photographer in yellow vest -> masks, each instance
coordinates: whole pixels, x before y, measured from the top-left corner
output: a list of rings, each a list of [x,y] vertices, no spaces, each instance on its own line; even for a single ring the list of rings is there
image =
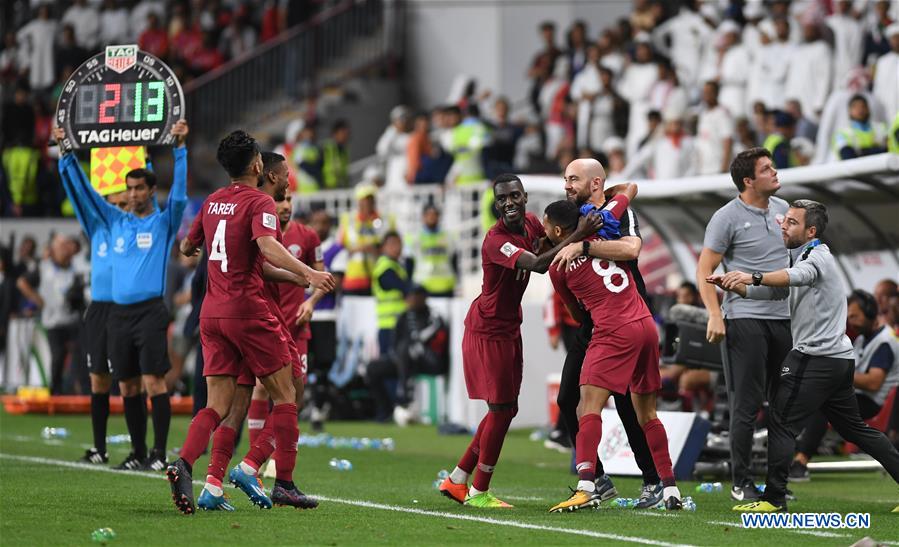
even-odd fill
[[[336,241],[347,250],[348,256],[342,290],[345,295],[368,296],[372,294],[371,284],[372,274],[379,251],[378,247],[388,231],[395,229],[393,218],[382,218],[377,210],[375,202],[377,187],[372,184],[360,183],[355,190],[355,196],[357,200],[357,210],[341,215]]]
[[[842,160],[882,153],[887,151],[887,138],[885,125],[878,122],[871,122],[868,101],[863,95],[857,94],[852,97],[849,102],[850,125],[841,129],[834,135],[833,144],[835,152]]]
[[[422,227],[420,231],[412,236],[408,246],[408,254],[413,261],[412,274],[414,284],[422,286],[431,297],[453,297],[456,279],[453,263],[453,251],[449,236],[440,226],[441,215],[439,209],[433,204],[429,203],[424,208],[422,218]]]
[[[405,298],[409,288],[407,271],[399,261],[402,254],[403,243],[400,235],[394,231],[390,231],[385,234],[381,244],[381,253],[376,262],[372,276],[372,293],[375,299],[380,355],[387,355],[393,343],[393,338],[398,317],[407,309]]]

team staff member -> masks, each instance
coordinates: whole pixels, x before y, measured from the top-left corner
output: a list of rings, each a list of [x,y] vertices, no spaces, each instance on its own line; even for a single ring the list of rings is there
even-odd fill
[[[724,275],[710,275],[706,281],[742,297],[754,300],[788,300],[792,322],[792,349],[782,363],[778,374],[772,377],[770,396],[770,416],[768,428],[768,470],[766,490],[759,501],[734,507],[734,511],[773,512],[786,511],[786,485],[795,439],[812,414],[820,409],[841,436],[854,443],[881,463],[894,480],[899,484],[899,454],[883,434],[863,422],[853,386],[854,363],[853,346],[845,332],[847,305],[837,264],[827,245],[821,242],[828,220],[825,206],[812,200],[796,200],[791,205],[782,224],[783,240],[789,250],[789,268],[767,273],[732,271]]]
[[[167,340],[168,314],[162,299],[165,287],[167,263],[186,203],[187,151],[184,142],[189,130],[186,121],[180,119],[171,131],[178,138],[175,146],[173,180],[165,210],[158,210],[155,205],[156,175],[147,169],[135,169],[126,174],[127,195],[130,212],[126,213],[106,203],[92,189],[86,179],[73,188],[79,199],[90,199],[110,228],[113,305],[109,312],[108,345],[110,367],[113,378],[119,381],[133,450],[117,468],[128,470],[144,469],[162,471],[166,464],[166,447],[171,415],[170,401],[164,377],[170,366],[167,355]],[[151,401],[154,433],[154,446],[148,457],[146,442],[146,404],[141,393],[142,382]]]
[[[767,381],[774,376],[791,347],[789,309],[786,301],[766,301],[744,300],[731,293],[726,294],[721,307],[714,287],[705,281],[722,263],[725,271],[773,271],[787,267],[788,258],[780,234],[780,225],[788,208],[786,202],[774,196],[780,186],[770,152],[763,148],[753,148],[739,153],[731,164],[731,176],[740,194],[715,213],[707,225],[704,242],[696,270],[697,282],[703,303],[709,312],[707,339],[711,344],[726,340],[723,350],[724,370],[730,408],[730,434],[733,485],[731,491],[732,498],[737,501],[759,499],[760,493],[752,479],[750,466],[755,419],[765,398]]]
[[[85,346],[91,386],[91,418],[94,444],[82,458],[83,462],[98,464],[108,463],[106,436],[110,405],[109,400],[112,379],[109,368],[107,345],[107,325],[109,312],[112,305],[112,268],[110,252],[110,230],[102,215],[94,206],[92,201],[84,199],[74,190],[76,185],[90,185],[73,151],[64,149],[65,133],[62,128],[55,128],[53,134],[63,153],[58,165],[63,187],[81,225],[91,244],[91,301],[84,315]],[[124,211],[128,211],[127,192],[122,191],[108,194],[105,200]]]
[[[571,263],[586,254],[595,257],[614,261],[629,271],[637,291],[646,304],[647,298],[644,282],[636,261],[642,247],[638,221],[629,207],[621,216],[618,228],[621,237],[616,240],[595,240],[571,244],[560,252],[555,261],[559,263],[558,269],[566,271]],[[630,393],[626,389],[625,393],[613,394],[616,408],[643,478],[643,485],[636,506],[640,508],[652,507],[662,501],[664,488],[654,463],[650,449],[636,413]],[[569,349],[563,367],[558,398],[560,413],[569,432],[571,445],[575,447],[579,426],[578,407],[581,400],[579,381],[588,346],[593,336],[594,326],[590,314],[585,313],[574,344]],[[608,202],[604,191],[605,173],[599,161],[589,159],[578,159],[567,165],[565,173],[565,188],[567,199],[581,207],[588,206],[603,208]],[[605,474],[602,462],[598,460],[595,472],[598,495],[602,501],[617,496],[617,491],[610,477]],[[610,188],[608,195],[616,191]]]

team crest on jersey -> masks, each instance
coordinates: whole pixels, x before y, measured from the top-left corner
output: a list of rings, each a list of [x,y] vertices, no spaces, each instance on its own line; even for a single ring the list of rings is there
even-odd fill
[[[277,223],[276,217],[274,215],[267,213],[262,213],[262,225],[267,228],[276,229]]]
[[[509,242],[506,242],[501,246],[500,251],[503,255],[507,257],[511,257],[511,256],[520,249],[518,247]]]
[[[301,254],[301,248],[300,246],[296,244],[292,244],[287,248],[292,255],[297,258],[299,258]]]

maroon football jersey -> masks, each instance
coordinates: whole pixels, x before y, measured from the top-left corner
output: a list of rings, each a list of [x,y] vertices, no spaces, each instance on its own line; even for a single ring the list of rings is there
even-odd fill
[[[319,238],[316,232],[308,227],[296,222],[290,222],[286,230],[282,234],[283,244],[293,256],[311,268],[316,261],[321,261],[322,257]],[[281,285],[279,303],[285,320],[290,321],[291,333],[294,329],[292,327],[296,320],[297,311],[306,298],[305,288],[286,283]],[[308,322],[299,333],[299,339],[308,339],[312,337]]]
[[[201,311],[201,317],[212,318],[238,318],[269,317],[270,313],[264,294],[260,251],[255,239],[268,235],[277,238],[279,229],[274,201],[266,194],[254,188],[240,184],[232,184],[211,194],[204,202],[188,234],[188,240],[196,246],[205,241],[209,261],[207,289]]]
[[[521,300],[529,281],[530,271],[515,268],[516,259],[525,251],[536,252],[541,238],[546,235],[541,222],[534,214],[527,213],[525,217],[525,234],[520,234],[509,231],[501,219],[489,230],[482,245],[482,262],[483,278],[481,294],[473,301],[465,320],[465,328],[482,336],[509,339],[520,337],[520,326],[522,321]]]
[[[554,266],[550,268],[550,277],[554,287],[564,301],[570,306],[577,306],[579,301],[590,314],[596,332],[610,332],[623,325],[652,315],[639,293],[629,268],[614,261],[590,257],[580,257],[571,263],[567,271],[559,271]],[[624,196],[616,196],[604,207],[619,219],[628,207],[628,199]],[[589,239],[598,239],[595,235]]]

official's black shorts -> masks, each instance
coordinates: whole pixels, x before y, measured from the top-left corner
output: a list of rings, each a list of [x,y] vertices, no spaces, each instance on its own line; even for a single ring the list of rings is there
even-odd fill
[[[108,351],[108,337],[107,333],[109,313],[113,305],[111,302],[92,301],[85,312],[84,319],[84,348],[88,370],[93,374],[110,374]]]
[[[336,321],[328,320],[324,321],[310,321],[311,337],[308,348],[310,369],[325,372],[329,371],[336,358],[336,348],[337,344],[336,329]]]
[[[171,367],[167,353],[167,331],[169,320],[168,312],[161,297],[128,305],[114,304],[110,310],[108,328],[110,366],[115,380],[123,380],[143,375],[164,375]]]

